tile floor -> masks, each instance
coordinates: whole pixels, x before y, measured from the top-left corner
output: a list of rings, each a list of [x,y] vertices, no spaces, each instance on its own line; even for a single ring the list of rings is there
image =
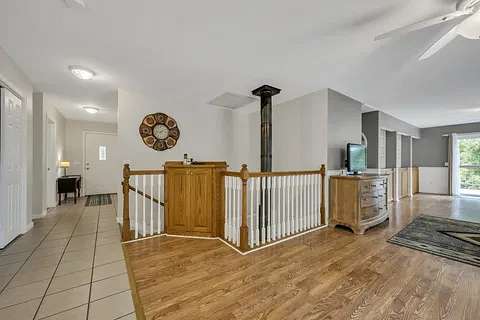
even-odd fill
[[[16,240],[0,252],[0,319],[22,320],[43,319],[93,320],[123,319],[135,319],[134,309],[120,239],[120,232],[115,218],[116,214],[115,205],[85,207],[85,197],[75,204],[68,203],[54,209],[44,218],[35,220],[33,229]]]

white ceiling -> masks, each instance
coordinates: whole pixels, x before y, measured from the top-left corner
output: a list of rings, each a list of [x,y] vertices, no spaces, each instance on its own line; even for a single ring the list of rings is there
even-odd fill
[[[289,0],[238,1],[212,0],[195,1],[187,0],[165,1],[142,0],[130,1],[106,0],[86,0],[89,9],[68,9],[61,0],[3,0],[0,15],[0,44],[34,82],[36,89],[50,93],[70,102],[61,109],[67,118],[79,116],[70,112],[82,104],[97,104],[114,114],[114,106],[107,97],[118,87],[160,94],[179,104],[205,104],[226,91],[246,95],[259,85],[266,83],[284,89],[274,100],[279,102],[327,87],[332,88],[420,127],[480,121],[480,65],[478,61],[480,42],[459,38],[431,59],[420,62],[418,58],[449,26],[438,26],[389,40],[374,42],[374,37],[385,31],[454,10],[455,1],[447,0],[328,0],[293,1]],[[72,64],[81,64],[96,71],[100,76],[93,81],[82,82],[72,77],[66,67]]]

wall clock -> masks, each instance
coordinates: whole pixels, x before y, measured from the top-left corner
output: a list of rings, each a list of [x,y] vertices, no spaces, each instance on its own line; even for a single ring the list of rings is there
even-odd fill
[[[180,132],[175,119],[163,113],[156,113],[152,114],[145,116],[139,128],[140,135],[145,145],[157,151],[162,151],[173,148],[176,144],[180,136]]]

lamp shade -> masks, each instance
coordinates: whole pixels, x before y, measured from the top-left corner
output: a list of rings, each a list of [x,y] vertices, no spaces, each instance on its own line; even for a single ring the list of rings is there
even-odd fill
[[[60,168],[69,168],[70,166],[70,162],[68,161],[60,161]]]

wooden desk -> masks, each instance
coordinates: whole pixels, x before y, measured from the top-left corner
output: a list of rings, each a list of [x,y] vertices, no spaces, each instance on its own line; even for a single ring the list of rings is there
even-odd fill
[[[67,198],[67,194],[70,193],[74,193],[74,203],[76,204],[77,197],[80,197],[81,183],[81,176],[79,175],[71,175],[69,176],[65,176],[57,178],[57,187],[58,201],[58,205],[61,205],[61,197],[63,193],[64,195],[64,200],[68,199]]]

